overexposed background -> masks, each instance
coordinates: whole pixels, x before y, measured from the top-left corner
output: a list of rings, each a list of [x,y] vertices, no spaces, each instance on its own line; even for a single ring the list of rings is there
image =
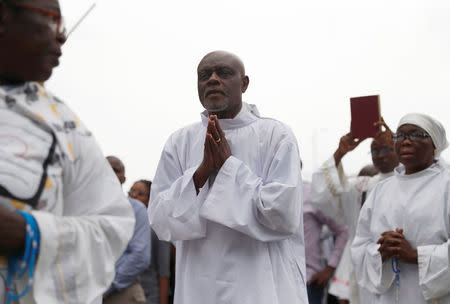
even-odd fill
[[[196,66],[205,53],[219,49],[230,51],[241,57],[250,78],[250,86],[243,100],[257,105],[262,115],[278,119],[288,124],[297,136],[306,179],[334,152],[341,136],[348,132],[350,124],[349,97],[380,94],[382,115],[393,130],[401,116],[409,112],[425,112],[439,119],[450,131],[450,1],[323,0],[319,1],[289,0],[267,1],[232,0],[222,1],[207,0],[142,1],[96,0],[97,7],[69,39],[64,47],[64,56],[47,85],[55,94],[64,99],[94,133],[105,155],[118,155],[126,165],[128,181],[125,190],[138,178],[152,179],[164,144],[170,133],[185,125],[199,120],[202,108],[197,96],[196,79]],[[370,162],[370,142],[366,141],[344,159],[344,166],[349,174],[358,172],[361,167]],[[94,1],[88,0],[60,0],[69,29]],[[450,149],[442,155],[449,159]]]

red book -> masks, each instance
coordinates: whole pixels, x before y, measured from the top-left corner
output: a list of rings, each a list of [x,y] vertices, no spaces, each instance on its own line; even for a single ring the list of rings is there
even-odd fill
[[[356,97],[350,98],[351,112],[351,132],[355,138],[358,138],[359,140],[363,140],[367,138],[373,138],[380,129],[380,126],[374,126],[374,123],[380,121],[381,114],[380,113],[380,106],[379,95],[371,95],[373,96]]]

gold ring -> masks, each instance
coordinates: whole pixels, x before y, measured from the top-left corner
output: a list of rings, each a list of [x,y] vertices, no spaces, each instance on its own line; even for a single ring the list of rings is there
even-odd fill
[[[217,143],[220,143],[221,142],[221,138],[220,137],[214,141]]]

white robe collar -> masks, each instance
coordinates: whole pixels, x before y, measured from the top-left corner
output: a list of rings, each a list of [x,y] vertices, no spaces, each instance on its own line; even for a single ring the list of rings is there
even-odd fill
[[[257,120],[260,116],[259,112],[256,106],[252,104],[248,104],[243,102],[241,110],[235,118],[231,119],[219,119],[220,125],[223,130],[237,129],[243,127],[252,123]],[[201,113],[202,124],[206,127],[209,119],[208,113],[207,109]]]
[[[405,169],[404,165],[401,165],[396,168],[395,169],[395,176],[401,179],[410,179],[419,178],[427,175],[441,172],[442,170],[446,168],[445,164],[443,164],[441,160],[437,161],[427,168],[418,172],[411,174],[406,175],[405,173]]]
[[[380,181],[390,177],[394,175],[395,173],[395,168],[393,171],[386,173],[381,173],[381,172],[379,173],[380,179]]]

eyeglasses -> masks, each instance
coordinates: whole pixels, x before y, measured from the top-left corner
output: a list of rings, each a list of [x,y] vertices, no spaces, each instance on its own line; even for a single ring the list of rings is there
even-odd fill
[[[378,149],[376,148],[371,150],[372,157],[373,156],[377,156],[382,154],[386,154],[394,151],[393,148],[387,147],[383,147]]]
[[[135,195],[138,196],[147,196],[147,193],[137,190],[130,190],[128,193],[129,196]]]
[[[412,142],[422,140],[430,137],[430,135],[424,132],[415,132],[413,133],[408,134],[402,133],[397,133],[392,136],[393,140],[396,142],[401,142],[406,139],[407,139]]]
[[[55,34],[61,35],[65,35],[66,31],[66,29],[64,19],[60,13],[55,11],[33,6],[25,3],[12,3],[8,1],[3,2],[9,5],[38,13],[43,16],[48,18],[49,26]]]

